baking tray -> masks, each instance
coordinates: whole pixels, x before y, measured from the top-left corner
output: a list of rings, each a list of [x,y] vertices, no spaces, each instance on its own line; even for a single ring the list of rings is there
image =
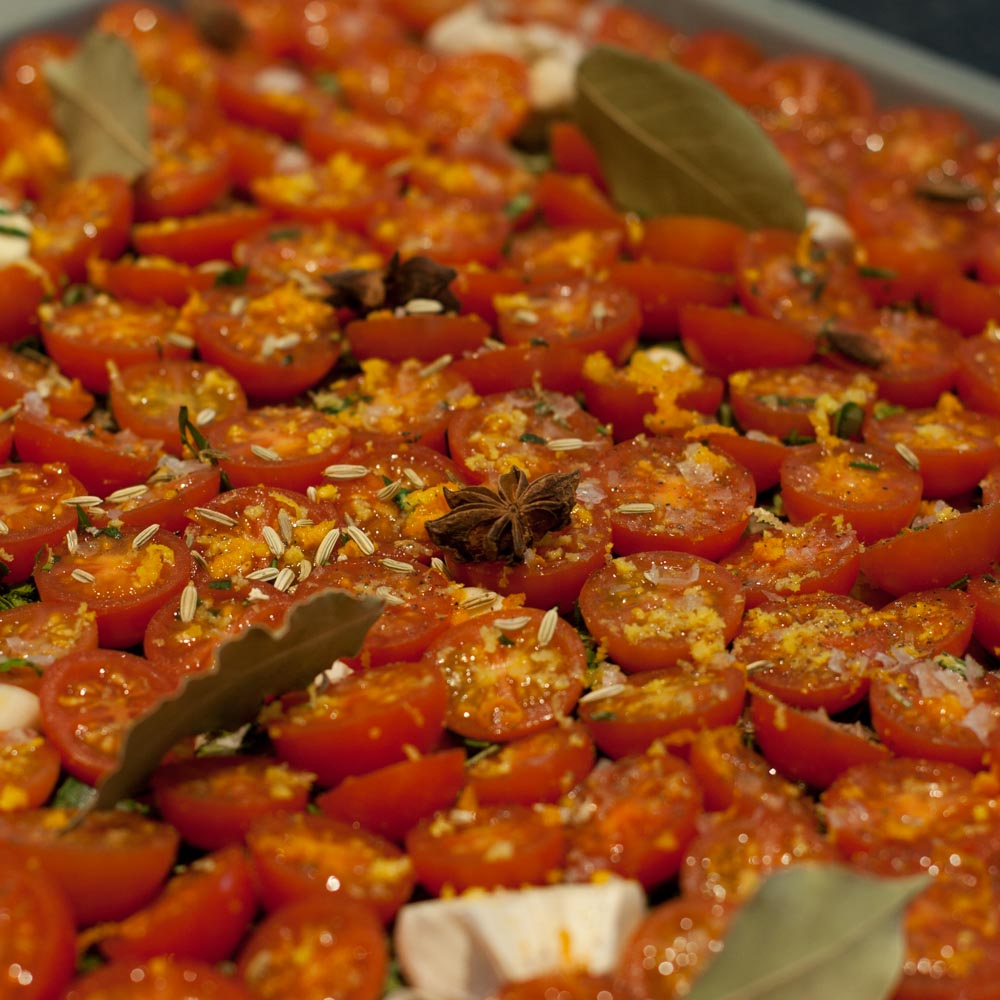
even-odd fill
[[[812,52],[833,56],[852,64],[866,76],[882,105],[901,103],[945,104],[962,112],[984,137],[1000,132],[1000,79],[964,66],[868,26],[794,0],[631,0],[630,5],[664,20],[686,32],[724,28],[747,36],[770,54]],[[52,28],[74,32],[86,27],[101,4],[100,0],[0,0],[0,48],[25,31]],[[179,0],[161,0],[165,6],[179,7]]]

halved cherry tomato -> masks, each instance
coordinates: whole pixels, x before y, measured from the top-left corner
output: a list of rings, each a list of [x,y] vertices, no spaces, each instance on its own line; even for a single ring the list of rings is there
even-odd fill
[[[12,344],[31,336],[37,328],[38,322],[37,310],[52,291],[52,282],[46,272],[32,262],[16,261],[0,267],[0,345]]]
[[[334,788],[316,797],[316,805],[328,816],[346,823],[352,823],[397,843],[402,843],[409,831],[421,820],[440,810],[446,810],[452,807],[465,781],[465,750],[455,748],[404,760],[361,775],[347,777]]]
[[[279,758],[316,774],[319,784],[332,787],[349,775],[363,774],[405,759],[410,745],[425,754],[439,741],[447,703],[447,687],[440,669],[427,659],[419,663],[388,664],[374,671],[352,675],[300,704],[276,705],[265,713],[265,722]]]
[[[341,894],[372,907],[384,923],[390,923],[401,906],[409,899],[414,887],[414,868],[409,858],[394,844],[351,823],[339,821],[326,815],[299,812],[260,817],[248,831],[246,838],[264,906],[271,911],[296,900],[331,894]]]
[[[0,681],[36,690],[42,673],[47,666],[70,653],[96,648],[98,643],[96,616],[85,604],[77,605],[55,601],[41,601],[0,610]]]
[[[86,416],[94,406],[94,397],[82,387],[78,379],[71,380],[61,373],[57,365],[49,359],[26,350],[15,350],[0,344],[0,405],[5,409],[21,401],[26,393],[35,392],[42,398],[53,415],[78,420]]]
[[[854,116],[864,118],[874,110],[874,96],[866,80],[844,62],[813,56],[789,56],[767,60],[749,76],[747,83],[754,93],[754,104],[776,116],[780,115],[794,122],[835,121]]]
[[[449,693],[446,721],[448,728],[467,738],[505,742],[553,725],[572,710],[582,690],[587,657],[580,637],[565,620],[533,608],[522,608],[515,615],[507,611],[487,612],[452,627],[429,645],[422,662],[443,674]]]
[[[292,902],[269,914],[256,928],[240,952],[237,975],[253,996],[265,1000],[276,1000],[280,997],[334,995],[343,1000],[379,1000],[388,967],[388,951],[385,933],[370,907],[338,894]]]
[[[1000,580],[990,572],[972,577],[969,581],[967,591],[975,606],[974,633],[977,640],[985,646],[987,650],[995,656],[1000,645],[1000,584]]]
[[[244,936],[256,911],[256,897],[250,865],[242,847],[231,847],[197,859],[169,881],[161,894],[149,905],[110,929],[110,934],[101,938],[100,949],[110,960],[135,962],[167,954],[176,959],[194,959],[206,962],[220,962],[227,959]]]
[[[991,324],[1000,323],[1000,286],[987,284],[969,279],[961,275],[947,275],[938,280],[934,288],[934,312],[939,319],[967,336],[975,336],[989,329]]]
[[[118,425],[144,438],[156,438],[163,442],[165,450],[176,456],[182,456],[182,444],[178,418],[181,406],[187,407],[189,418],[199,427],[244,416],[247,408],[246,396],[238,381],[223,368],[193,361],[177,359],[134,363],[111,375],[109,402]]]
[[[74,923],[70,907],[60,886],[46,873],[28,868],[11,857],[5,857],[0,864],[0,927],[4,928],[0,940],[0,987],[8,996],[34,1000],[57,1000],[72,977],[75,964]]]
[[[579,599],[580,612],[591,633],[608,652],[613,661],[629,672],[670,669],[682,660],[705,665],[715,654],[722,653],[738,630],[744,602],[741,584],[732,574],[708,560],[681,552],[650,551],[617,558],[593,573],[582,588]]]
[[[476,392],[483,395],[514,391],[528,385],[538,385],[545,389],[568,394],[572,394],[581,388],[582,378],[583,356],[575,349],[566,345],[536,344],[506,345],[502,347],[490,340],[478,350],[455,360],[453,369],[467,378]],[[495,320],[495,311],[482,309],[471,295],[466,299],[472,310],[487,318],[488,310]],[[517,279],[513,285],[505,285],[497,291],[501,294],[510,292],[522,283]],[[472,277],[464,287],[471,288]]]
[[[584,727],[574,723],[567,723],[539,731],[497,747],[490,746],[467,763],[468,785],[477,802],[483,805],[517,804],[524,805],[557,801],[583,780],[594,766],[595,754],[593,741]]]
[[[609,200],[588,177],[547,171],[539,177],[535,191],[535,199],[548,226],[580,226],[600,230],[619,230],[624,234],[626,230],[625,217],[616,210]]]
[[[646,751],[658,738],[669,744],[680,739],[690,740],[697,730],[735,723],[742,713],[745,697],[745,678],[743,672],[734,666],[715,667],[711,665],[693,667],[685,662],[666,669],[647,670],[626,679],[625,684],[594,691],[580,703],[578,714],[599,748],[613,759]]]
[[[151,525],[152,530],[126,527],[112,534],[102,533],[94,536],[84,532],[74,544],[65,544],[56,549],[52,567],[47,564],[36,571],[35,580],[42,599],[84,604],[95,612],[101,645],[110,648],[126,648],[140,642],[149,620],[157,608],[177,595],[191,577],[193,565],[189,551],[182,539],[172,533]]]
[[[93,811],[81,816],[68,809],[48,808],[0,814],[0,841],[3,845],[5,858],[17,863],[25,870],[40,869],[61,887],[68,899],[78,927],[102,921],[123,919],[155,898],[175,859],[178,842],[177,833],[169,826],[136,813],[119,810]]]
[[[750,714],[754,729],[754,737],[769,763],[788,779],[805,783],[813,788],[824,789],[849,767],[888,758],[890,750],[876,740],[874,733],[858,724],[849,725],[832,721],[824,710],[808,711],[795,708],[767,695],[754,692],[750,704]]]
[[[26,729],[15,729],[0,732],[0,811],[12,811],[39,807],[47,800],[58,780],[61,767],[60,756],[54,745],[34,730]]]
[[[417,824],[406,837],[406,849],[412,860],[418,882],[432,894],[441,895],[447,890],[461,892],[474,887],[489,889],[501,887],[513,888],[525,885],[545,885],[562,864],[566,848],[566,835],[555,810],[541,811],[518,805],[498,805],[441,812]]]
[[[802,524],[821,514],[842,517],[852,525],[860,541],[869,544],[893,535],[911,523],[918,510],[922,488],[922,478],[895,451],[877,446],[833,439],[829,443],[808,445],[791,450],[782,465],[780,477],[784,505],[792,524]]]
[[[868,546],[861,556],[861,570],[873,584],[894,595],[952,585],[966,577],[984,572],[1000,555],[1000,505],[989,505],[959,514],[947,508],[940,519],[932,514],[928,519],[918,519],[909,529]]]
[[[313,781],[313,774],[292,769],[287,765],[267,756],[213,755],[162,764],[150,777],[153,795],[158,811],[179,833],[185,842],[205,850],[217,850],[232,844],[240,844],[255,821],[263,817],[302,811],[306,806]]]
[[[367,115],[353,110],[338,108],[329,113],[307,120],[302,128],[301,141],[306,151],[317,161],[322,161],[344,152],[356,160],[378,169],[403,158],[420,154],[425,146],[425,140],[419,133],[397,120]]]
[[[589,177],[600,190],[606,190],[606,185],[601,164],[595,149],[576,123],[568,120],[556,120],[551,125],[549,131],[550,154],[555,168],[563,173],[584,175]]]
[[[76,509],[65,501],[84,494],[85,486],[70,474],[67,466],[60,464],[37,464],[23,460],[17,464],[0,467],[0,518],[7,529],[2,535],[0,558],[6,567],[5,582],[18,583],[32,575],[37,554],[44,553],[46,547],[58,544],[69,530],[75,528],[77,520]]]
[[[1000,392],[996,389],[1000,382],[1000,343],[988,335],[970,338],[959,345],[957,352],[958,366],[956,380],[956,387],[959,397],[966,406],[973,410],[994,415],[1000,415]]]
[[[44,63],[50,59],[68,59],[77,48],[78,42],[70,35],[54,32],[37,32],[19,38],[6,49],[3,59],[2,76],[6,92],[16,104],[41,122],[49,122],[51,110],[51,97],[43,70]]]
[[[932,657],[945,652],[959,657],[964,654],[972,636],[975,613],[975,604],[971,596],[960,589],[939,588],[928,590],[914,590],[882,606],[871,618],[885,648],[910,658]]]
[[[142,255],[164,257],[192,267],[211,261],[230,259],[233,249],[238,242],[249,238],[269,223],[271,216],[270,210],[260,207],[237,203],[228,208],[208,211],[181,218],[170,218],[134,225],[131,232],[131,241],[136,251]]]
[[[216,277],[208,267],[194,268],[166,257],[152,256],[125,257],[112,261],[95,258],[88,259],[88,278],[91,283],[114,297],[148,305],[163,305],[178,308],[184,304],[192,292],[211,288]]]
[[[668,215],[644,220],[639,252],[652,260],[684,267],[725,274],[733,272],[736,249],[746,233],[739,225],[722,220],[703,216]]]
[[[703,795],[691,768],[656,745],[644,755],[623,757],[616,761],[601,761],[563,802],[570,810],[569,846],[566,862],[566,879],[572,881],[589,881],[600,871],[638,880],[649,890],[677,874],[686,846],[694,834]]]
[[[620,229],[595,230],[579,226],[535,227],[514,233],[506,242],[504,255],[507,267],[520,276],[524,282],[542,286],[555,282],[574,283],[582,278],[603,280],[609,269],[615,265],[623,249],[624,238]],[[628,280],[616,280],[619,287],[628,287]]]
[[[207,1000],[251,1000],[251,995],[230,977],[204,962],[158,955],[145,961],[129,960],[115,961],[74,981],[65,995],[65,1000],[136,1000],[152,994],[165,999],[189,996],[195,990],[198,997]]]
[[[380,311],[348,324],[344,332],[354,357],[360,360],[379,358],[398,363],[412,357],[428,363],[447,355],[459,356],[476,350],[490,334],[490,327],[476,315],[419,315],[413,314],[398,316]]]
[[[206,505],[218,495],[220,486],[220,469],[194,460],[180,461],[165,456],[145,482],[124,487],[107,495],[105,499],[104,513],[110,522],[120,521],[124,525],[144,528],[153,523],[158,523],[165,531],[182,532],[189,522],[185,512],[194,507]]]
[[[124,733],[129,724],[175,690],[174,681],[141,657],[118,650],[95,649],[71,654],[51,665],[44,674],[39,694],[43,731],[59,749],[65,769],[82,781],[94,785],[115,767]]]
[[[766,602],[747,612],[733,646],[733,653],[742,664],[753,667],[749,674],[752,683],[795,707],[839,712],[863,699],[869,687],[871,657],[882,648],[867,606],[851,597],[819,593]]]
[[[503,210],[518,227],[534,216],[537,181],[533,174],[509,159],[504,151],[492,156],[488,148],[482,155],[436,155],[425,153],[412,157],[406,174],[408,184],[432,195],[466,201],[473,205]]]

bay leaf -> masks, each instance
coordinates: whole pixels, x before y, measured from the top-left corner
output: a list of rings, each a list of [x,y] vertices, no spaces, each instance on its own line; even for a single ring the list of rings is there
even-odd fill
[[[152,710],[136,720],[125,733],[117,766],[100,784],[92,808],[111,808],[120,800],[137,792],[167,752],[184,738],[215,730],[231,730],[255,719],[265,699],[308,686],[318,674],[329,668],[335,659],[356,655],[369,628],[382,612],[382,601],[371,596],[355,596],[344,591],[326,590],[293,605],[283,625],[275,631],[257,624],[219,646],[212,670],[190,676],[174,695],[160,701]]]
[[[73,56],[64,60],[48,60],[43,67],[43,73],[52,93],[54,122],[67,147],[74,177],[85,178],[103,174],[117,174],[129,181],[135,180],[155,164],[150,148],[150,124],[148,87],[140,72],[135,55],[129,44],[116,35],[94,31],[86,36]]]
[[[887,1000],[900,977],[904,955],[903,916],[907,903],[929,885],[928,877],[878,878],[853,871],[843,865],[797,865],[772,875],[733,918],[721,953],[713,959],[688,995],[688,1000],[876,1000]]]
[[[612,195],[619,208],[646,216],[673,214],[709,215],[753,229],[773,227],[800,230],[805,226],[805,205],[796,190],[792,174],[775,145],[743,109],[710,83],[670,62],[649,59],[611,46],[596,46],[583,59],[577,71],[575,114],[578,124],[595,147]]]

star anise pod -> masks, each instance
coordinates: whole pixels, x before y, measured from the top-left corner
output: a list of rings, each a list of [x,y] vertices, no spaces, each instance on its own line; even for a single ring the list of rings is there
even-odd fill
[[[464,560],[523,562],[528,549],[547,532],[565,527],[569,522],[580,472],[544,474],[531,482],[522,469],[516,467],[499,477],[496,491],[484,486],[471,486],[443,493],[451,512],[426,523],[428,534],[435,543],[454,552]]]
[[[456,271],[427,257],[417,256],[402,262],[396,252],[385,268],[365,269],[345,269],[323,277],[333,290],[326,300],[336,307],[346,307],[362,315],[380,309],[396,309],[418,299],[440,303],[443,312],[457,312],[461,304],[449,287],[457,275]]]

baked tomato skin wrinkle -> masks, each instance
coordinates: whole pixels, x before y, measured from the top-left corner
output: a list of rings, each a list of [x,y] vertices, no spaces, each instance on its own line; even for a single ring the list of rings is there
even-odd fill
[[[811,241],[808,236],[785,230],[757,230],[747,234],[736,250],[735,275],[739,299],[751,314],[793,322],[817,335],[832,316],[846,323],[856,314],[864,314],[870,310],[864,290],[852,261]]]
[[[302,703],[283,706],[278,701],[265,710],[263,720],[279,758],[316,774],[319,785],[331,787],[350,775],[363,774],[408,758],[408,746],[426,754],[437,744],[443,727],[448,695],[441,669],[426,660],[419,663],[388,664],[368,673],[352,675]]]
[[[868,374],[840,372],[821,365],[810,364],[795,368],[748,368],[731,374],[728,379],[729,397],[735,418],[743,428],[762,432],[781,439],[815,436],[816,430],[813,424],[821,399],[823,417],[829,414],[833,417],[850,403],[867,412],[871,410],[877,395],[877,385]]]
[[[350,822],[342,822],[325,815],[300,812],[263,817],[253,824],[246,839],[262,901],[266,909],[272,911],[293,900],[339,893],[372,907],[383,923],[390,923],[401,906],[410,898],[415,884],[414,867],[409,857],[389,841]]]
[[[495,297],[499,337],[503,342],[513,345],[540,340],[553,344],[565,343],[583,352],[602,350],[618,362],[624,362],[636,345],[642,324],[642,316],[638,298],[623,286],[580,279],[573,282],[558,282],[548,285],[534,286],[528,291]]]
[[[235,489],[221,494],[204,507],[193,508],[187,513],[190,523],[184,536],[199,566],[199,576],[203,575],[225,587],[224,580],[237,592],[254,580],[248,576],[256,571],[291,568],[299,578],[305,574],[305,566],[315,564],[317,551],[327,535],[336,525],[328,508],[321,503],[311,501],[306,495],[274,487],[254,486]]]
[[[870,609],[859,601],[847,596],[820,593],[766,602],[747,612],[733,644],[733,654],[740,663],[751,667],[749,679],[754,685],[795,707],[839,712],[861,701],[868,691],[871,656],[880,646],[871,622]]]
[[[584,584],[589,575],[604,565],[611,548],[610,520],[605,508],[576,503],[570,513],[570,523],[565,528],[549,532],[533,544],[523,564],[509,564],[503,561],[463,562],[447,554],[446,564],[453,578],[466,586],[477,587],[506,595],[523,594],[527,606],[538,607],[547,604],[557,606],[561,614],[570,614]]]
[[[448,688],[447,728],[468,739],[506,742],[553,725],[570,714],[582,691],[586,672],[586,651],[576,631],[562,618],[553,618],[554,613],[528,608],[484,613],[453,626],[427,647],[422,663],[441,671]]]
[[[872,617],[872,622],[880,636],[880,642],[884,649],[912,659],[936,656],[940,654],[963,655],[972,637],[976,608],[972,595],[960,589],[939,588],[928,590],[914,590],[884,605]]]
[[[56,559],[50,568],[41,567],[36,570],[35,581],[42,599],[86,604],[95,612],[101,645],[110,648],[127,648],[140,642],[151,617],[160,606],[179,594],[192,575],[193,563],[188,548],[179,537],[162,529],[150,531],[127,527],[120,530],[117,537],[101,534],[80,537],[74,549],[62,545],[55,551]]]
[[[264,207],[238,204],[228,208],[205,212],[182,218],[169,218],[152,222],[135,224],[131,232],[131,241],[136,252],[142,255],[166,257],[179,263],[194,267],[212,261],[230,259],[235,245],[241,240],[246,239],[268,224],[272,213]]]
[[[466,768],[468,786],[480,805],[555,803],[583,780],[593,767],[595,760],[595,750],[593,740],[585,727],[576,723],[568,723],[545,729],[505,744],[495,751],[470,759]]]
[[[405,844],[419,884],[435,895],[475,888],[492,889],[548,884],[562,866],[566,850],[566,834],[555,808],[539,811],[526,806],[513,804],[450,810],[421,821],[407,835]]]
[[[686,553],[651,551],[616,558],[590,575],[580,592],[579,609],[589,631],[607,652],[611,660],[629,672],[667,669],[684,660],[706,665],[725,650],[739,628],[744,604],[743,588],[735,576],[710,561]]]
[[[328,817],[347,823],[352,823],[398,844],[403,842],[407,833],[421,820],[440,810],[451,809],[466,781],[464,749],[456,748],[407,759],[362,775],[347,777],[335,787],[317,796],[315,803]]]
[[[178,844],[178,834],[168,825],[131,812],[116,810],[90,812],[81,819],[71,810],[50,807],[13,813],[0,813],[0,843],[4,844],[4,856],[27,870],[40,869],[61,887],[69,901],[77,926],[87,926],[102,921],[120,920],[146,905],[155,897],[175,861]]]
[[[748,745],[743,730],[735,725],[711,729],[703,729],[695,734],[690,747],[690,764],[703,790],[706,811],[717,812],[732,809],[733,812],[745,813],[757,810],[762,803],[773,805],[783,804],[795,808],[800,807],[801,789],[778,776],[770,763]]]
[[[239,380],[249,398],[256,403],[272,403],[287,400],[319,383],[341,355],[334,309],[325,303],[305,296],[293,282],[258,294],[243,294],[222,289],[193,296],[181,312],[177,329],[193,338],[204,362],[223,367]]]
[[[956,390],[961,400],[968,409],[995,416],[1000,414],[1000,343],[991,337],[981,336],[968,339],[959,345],[956,354],[958,365],[956,380]]]
[[[688,845],[680,872],[681,895],[718,903],[738,905],[748,899],[764,879],[775,872],[798,863],[835,861],[837,853],[828,839],[819,831],[816,819],[796,810],[774,810],[762,807],[755,813],[723,817],[693,838]]]
[[[115,925],[110,934],[100,940],[99,949],[111,960],[140,961],[167,954],[179,959],[195,959],[211,963],[227,960],[245,934],[257,910],[257,903],[252,870],[242,846],[233,846],[195,860],[185,870],[168,881],[162,893],[148,906]]]
[[[644,752],[659,738],[669,745],[676,740],[687,743],[698,730],[736,723],[742,713],[746,692],[745,673],[734,666],[706,666],[694,668],[685,662],[665,670],[648,670],[627,678],[621,690],[597,689],[578,706],[578,717],[590,732],[597,746],[612,759]]]
[[[81,781],[94,785],[115,767],[125,730],[133,721],[175,690],[174,680],[141,657],[118,650],[97,649],[70,654],[46,668],[39,691],[42,730],[59,750],[65,769]]]
[[[79,380],[66,378],[52,360],[41,355],[0,345],[0,405],[5,409],[20,401],[26,393],[35,392],[43,398],[51,413],[56,416],[77,420],[83,419],[95,406],[94,397],[82,387]]]
[[[218,496],[220,487],[220,469],[194,460],[180,461],[164,456],[145,483],[137,483],[108,495],[102,508],[108,521],[141,528],[157,522],[164,530],[181,533],[189,522],[184,512],[194,507],[203,506]]]
[[[970,658],[960,659],[947,654],[887,668],[873,678],[869,698],[873,725],[881,740],[897,755],[953,762],[972,770],[982,769],[992,735],[1000,724],[1000,680]]]
[[[838,440],[791,449],[781,467],[780,482],[785,509],[792,524],[803,524],[821,514],[842,518],[852,525],[860,542],[866,545],[891,536],[909,525],[918,511],[923,484],[920,474],[909,466],[896,451],[878,446]]]
[[[837,594],[849,594],[858,575],[860,564],[860,546],[853,528],[841,518],[820,515],[799,526],[778,522],[755,523],[754,528],[734,549],[720,560],[719,564],[739,579],[744,587],[748,607],[755,607],[766,600],[820,591]]]
[[[92,256],[114,259],[126,249],[134,211],[131,187],[122,177],[110,174],[67,182],[42,199],[31,234],[31,256],[56,280],[64,277],[68,282],[80,282],[86,279],[86,260]]]
[[[68,531],[76,527],[77,516],[75,508],[64,501],[87,493],[83,483],[71,475],[66,465],[59,463],[37,464],[23,459],[20,463],[0,466],[0,517],[7,529],[0,542],[0,559],[7,568],[4,583],[20,583],[32,574],[37,553],[60,542]]]
[[[128,960],[115,961],[73,981],[65,995],[63,1000],[125,1000],[153,996],[167,1000],[180,1000],[194,995],[205,1000],[252,1000],[252,995],[231,978],[205,962],[168,956],[157,956],[144,961]]]
[[[408,359],[397,365],[375,357],[361,362],[361,374],[338,380],[313,395],[313,401],[317,408],[337,414],[341,422],[351,429],[358,443],[371,440],[377,443],[417,443],[444,453],[446,429],[455,412],[472,407],[479,398],[463,375],[455,368],[435,362],[426,365],[417,359]]]
[[[893,852],[901,855],[930,854],[935,842],[957,844],[968,833],[972,810],[967,806],[983,799],[976,790],[973,773],[955,763],[905,757],[894,757],[881,761],[853,766],[841,774],[822,794],[821,802],[830,836],[841,855],[849,860]],[[979,824],[972,819],[973,830]]]
[[[91,392],[107,394],[110,388],[109,361],[121,369],[140,362],[153,363],[165,358],[172,359],[190,357],[193,345],[176,336],[177,311],[169,307],[114,300],[103,293],[87,301],[69,305],[45,304],[40,311],[42,341],[49,356],[69,375],[78,379]]]
[[[562,802],[570,810],[569,843],[566,860],[566,881],[590,882],[596,873],[605,872],[639,880],[647,890],[661,884],[677,874],[686,845],[695,834],[696,822],[702,803],[702,792],[692,770],[685,763],[666,753],[661,747],[654,747],[646,754],[599,762],[586,778]]]
[[[178,421],[181,406],[186,406],[192,418],[201,428],[214,422],[241,417],[247,411],[247,398],[239,382],[222,367],[186,360],[179,359],[135,363],[111,375],[109,403],[116,421],[121,428],[130,430],[141,437],[160,439],[170,454],[180,457],[183,453]]]
[[[850,766],[869,763],[888,758],[890,750],[875,740],[875,734],[857,724],[847,725],[833,721],[821,710],[809,712],[794,708],[768,695],[755,692],[750,700],[750,716],[754,729],[754,737],[768,761],[777,771],[790,780],[804,783],[812,788],[824,789]]]
[[[726,376],[752,365],[771,367],[801,365],[809,361],[815,353],[816,343],[814,335],[789,322],[741,313],[731,309],[699,305],[682,305],[678,317],[681,340],[689,357],[712,374]]]
[[[950,508],[916,519],[908,530],[870,545],[861,555],[861,570],[872,583],[891,594],[900,595],[910,591],[946,587],[965,577],[985,572],[1000,555],[1000,506],[993,504],[959,514]]]
[[[623,947],[615,972],[611,995],[622,1000],[672,1000],[686,994],[711,960],[723,947],[724,938],[733,910],[719,903],[688,897],[683,897],[660,905],[651,910],[637,927]]]
[[[340,589],[356,595],[368,594],[380,598],[386,603],[382,613],[366,634],[358,655],[342,659],[354,669],[366,670],[395,662],[418,660],[433,640],[445,631],[458,608],[454,585],[437,571],[420,564],[376,555],[347,557],[316,568],[297,588],[295,598],[300,599],[329,588]]]
[[[886,447],[905,446],[916,457],[924,484],[924,497],[933,499],[956,496],[975,487],[993,466],[1000,462],[1000,417],[965,409],[952,394],[942,394],[935,408],[912,410],[889,414],[866,422],[863,433],[866,441]]]
[[[388,947],[384,930],[371,908],[339,894],[307,899],[291,903],[271,913],[257,926],[240,952],[237,975],[252,997],[262,1000],[281,1000],[286,997],[335,996],[343,1000],[377,1000],[381,995],[388,967]]]
[[[613,444],[607,428],[583,409],[573,397],[548,390],[520,388],[509,392],[493,394],[454,414],[448,424],[448,444],[451,455],[468,481],[473,483],[494,482],[516,465],[531,478],[550,472],[566,472],[600,462]]]
[[[848,326],[848,332],[860,331],[882,359],[875,367],[865,367],[832,350],[823,356],[828,363],[845,370],[867,372],[877,382],[880,397],[890,403],[912,407],[934,406],[942,393],[949,390],[956,384],[958,365],[957,360],[961,339],[957,333],[934,318],[908,310],[886,309],[868,319],[859,316],[855,326]],[[842,328],[835,321],[833,329]]]
[[[647,439],[644,435],[618,444],[590,472],[607,493],[612,516],[612,533],[615,552],[625,555],[651,550],[669,550],[692,554],[707,559],[717,559],[733,549],[747,526],[756,496],[756,487],[751,472],[725,455],[701,443],[665,437]]]
[[[253,823],[262,817],[304,810],[312,787],[314,775],[295,769],[273,758],[235,755],[201,757],[162,764],[151,776],[151,786],[157,810],[179,833],[184,842],[204,850],[217,850],[232,844],[241,844]]]
[[[75,964],[75,930],[72,912],[61,888],[53,879],[40,870],[30,871],[13,859],[5,858],[0,864],[0,967],[3,971],[0,986],[6,996],[34,1000],[57,1000],[72,977]]]
[[[490,334],[490,327],[479,317],[472,315],[421,315],[413,314],[398,316],[387,311],[379,311],[348,324],[345,330],[345,336],[355,359],[379,358],[396,363],[415,357],[419,360],[430,363],[446,355],[460,356],[476,350]]]
[[[141,438],[129,431],[110,432],[99,425],[61,418],[48,414],[44,406],[36,408],[30,404],[19,410],[14,420],[14,444],[19,460],[31,463],[65,462],[71,472],[85,487],[84,494],[108,495],[119,489],[144,482],[152,473],[163,453],[162,444],[158,439]]]
[[[40,601],[0,611],[0,662],[8,661],[0,672],[0,682],[15,685],[36,691],[45,668],[62,657],[74,652],[97,648],[98,634],[95,613],[84,604],[78,605],[56,601]]]
[[[202,427],[212,448],[219,453],[219,464],[233,488],[266,485],[303,492],[320,481],[325,468],[340,461],[351,442],[351,432],[334,416],[306,406],[272,405],[257,408],[220,420],[212,420]]]

